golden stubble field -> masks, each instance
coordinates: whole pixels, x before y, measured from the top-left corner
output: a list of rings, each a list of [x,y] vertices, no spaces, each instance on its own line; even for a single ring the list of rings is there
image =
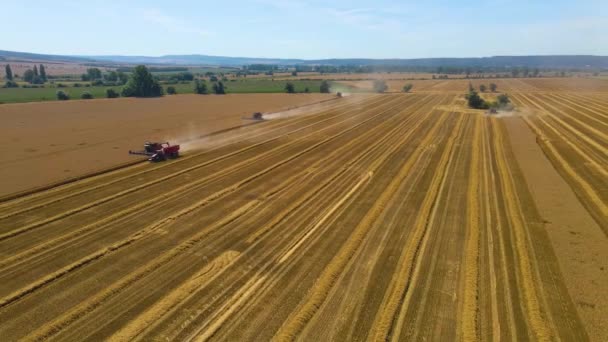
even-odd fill
[[[413,80],[385,79],[389,92],[402,92],[403,86],[409,83],[413,85],[412,92],[427,92],[462,94],[467,91],[469,83],[478,88],[481,83],[487,86],[491,83],[497,84],[499,92],[520,93],[518,92],[532,93],[555,92],[581,92],[603,96],[608,92],[608,81],[604,79],[594,78],[571,77],[565,78],[552,78],[516,78],[496,79],[492,78],[480,79],[465,79],[461,78],[453,79],[439,79]],[[336,82],[337,85],[342,84],[363,91],[369,91],[373,89],[373,80],[346,80]]]
[[[425,340],[606,340],[608,241],[606,235],[606,96],[599,92],[547,90],[540,93],[514,93],[517,112],[491,116],[459,107],[462,94],[431,92],[346,97],[283,119],[270,120],[231,133],[223,143],[191,152],[176,161],[128,167],[0,203],[0,334],[6,340],[158,340]]]
[[[46,102],[0,105],[0,144],[13,147],[6,149],[0,162],[0,196],[72,177],[78,177],[84,173],[98,171],[137,159],[127,153],[129,149],[137,150],[143,148],[143,143],[148,140],[168,141],[172,143],[182,143],[196,138],[201,146],[205,145],[199,138],[211,133],[250,124],[251,120],[242,120],[256,111],[272,112],[315,103],[332,98],[330,94],[232,94],[223,96],[176,95],[153,99],[124,98],[120,99],[79,100],[64,102]]]

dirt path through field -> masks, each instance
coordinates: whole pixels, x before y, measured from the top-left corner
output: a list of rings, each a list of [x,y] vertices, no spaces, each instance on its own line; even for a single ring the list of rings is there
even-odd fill
[[[520,117],[504,117],[503,120],[507,129],[514,152],[539,211],[545,222],[545,228],[553,245],[566,285],[591,339],[599,341],[604,340],[608,337],[608,321],[604,318],[608,316],[608,264],[608,241],[601,229],[577,198],[569,186],[559,175],[536,142],[536,137]]]

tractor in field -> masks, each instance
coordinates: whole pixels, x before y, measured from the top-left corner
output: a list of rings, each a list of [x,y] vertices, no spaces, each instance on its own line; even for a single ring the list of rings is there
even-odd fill
[[[263,115],[263,113],[261,112],[254,112],[252,115],[252,119],[257,120],[264,120]]]
[[[152,162],[156,162],[163,161],[167,159],[174,159],[179,157],[179,153],[180,145],[172,145],[168,142],[163,143],[157,142],[145,142],[144,146],[144,150],[140,151],[135,151],[129,150],[129,154],[138,155],[144,155],[149,157],[148,160]]]

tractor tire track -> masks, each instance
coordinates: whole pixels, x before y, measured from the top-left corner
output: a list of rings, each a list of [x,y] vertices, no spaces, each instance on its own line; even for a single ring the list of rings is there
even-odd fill
[[[334,120],[342,116],[348,116],[343,122],[350,120],[348,115],[352,113],[348,111],[339,115],[330,117],[299,128],[295,130],[240,149],[231,153],[225,154],[211,160],[188,167],[161,177],[156,177],[147,182],[111,195],[88,204],[73,209],[31,224],[21,229],[26,231],[57,220],[74,214],[95,206],[123,196],[127,194],[147,188],[155,184],[159,184],[192,171],[215,163],[250,150],[256,147],[261,146],[297,132],[305,130],[328,121]],[[176,166],[173,164],[182,163],[209,152],[208,150],[197,154],[191,157],[181,158],[176,161],[147,170],[145,170],[133,176],[124,177],[124,179],[128,179],[160,169],[169,166]],[[66,196],[52,201],[48,201],[38,205],[5,215],[6,218],[19,214],[26,213],[32,210],[66,199]],[[0,241],[8,237],[15,236],[11,232],[0,235]],[[108,185],[107,183],[92,188],[95,190]],[[375,103],[365,107],[373,110]],[[87,189],[81,193],[89,192]],[[359,114],[365,110],[359,110]],[[81,194],[78,191],[76,195]],[[110,185],[115,183],[110,182]]]
[[[319,306],[325,299],[328,292],[345,265],[360,245],[364,238],[370,226],[377,218],[386,204],[393,196],[400,182],[407,176],[408,172],[413,166],[413,162],[422,151],[420,149],[416,149],[408,161],[401,169],[399,173],[382,193],[379,197],[375,205],[367,214],[346,243],[328,266],[310,294],[308,299],[292,314],[277,333],[275,337],[279,340],[291,340],[296,334],[302,330],[304,326],[314,314]],[[435,125],[426,135],[424,141],[426,144],[432,138],[439,126]],[[446,118],[444,114],[439,121],[443,122]]]
[[[99,181],[99,177],[109,178],[113,174],[104,174],[99,176],[81,180],[69,187],[60,187],[17,199],[6,203],[0,203],[0,210],[22,202],[29,201],[39,196],[43,195],[47,197],[54,192],[69,191],[67,195],[42,202],[29,207],[24,208],[0,216],[0,220],[16,215],[47,206],[53,203],[100,189],[128,179],[132,179],[150,173],[161,170],[167,167],[174,167],[191,161],[215,151],[226,147],[225,144],[217,147],[190,155],[185,156],[177,160],[170,163],[165,163],[152,167],[148,167],[144,170],[134,173],[127,173],[127,175],[90,187],[84,187],[87,183]],[[256,135],[251,132],[244,133],[231,139],[237,142],[241,140],[245,137],[252,139],[264,135],[270,135],[275,131],[281,130],[291,126],[297,127],[295,130],[278,135],[258,143],[219,157],[205,164],[198,164],[194,166],[205,166],[210,164],[227,158],[279,139],[283,137],[306,129],[312,126],[336,118],[334,111],[345,108],[338,108],[325,110],[303,118],[294,118],[288,121],[275,120],[268,122],[260,134]],[[364,101],[356,101],[358,102],[346,104],[342,106],[347,108],[352,107],[354,111],[358,105]],[[74,192],[70,187],[82,186],[85,188]],[[312,120],[312,124],[301,126],[301,122],[307,122]],[[267,127],[273,124],[278,127],[268,130]],[[329,116],[329,118],[319,120],[318,116]],[[341,115],[349,115],[351,110],[341,113]],[[372,103],[379,104],[384,102],[378,100],[377,102],[369,100]],[[131,170],[120,170],[119,172],[124,173]],[[236,142],[231,142],[227,145],[234,145]]]
[[[502,134],[499,129],[493,129],[494,145],[494,149],[499,157],[496,158],[502,187],[504,192],[506,206],[510,222],[514,232],[515,238],[515,247],[518,253],[518,261],[519,271],[522,277],[521,282],[522,290],[525,301],[526,314],[528,318],[528,323],[537,339],[542,340],[546,340],[554,337],[554,336],[547,322],[548,318],[541,308],[542,299],[538,295],[537,282],[533,268],[532,261],[529,255],[527,243],[527,238],[523,222],[518,208],[519,202],[514,191],[513,180],[509,170],[504,160],[503,141]]]
[[[374,340],[385,340],[398,338],[403,323],[405,310],[410,302],[409,289],[412,279],[419,267],[420,260],[419,256],[426,243],[429,234],[428,229],[433,223],[438,209],[436,204],[440,197],[447,181],[448,175],[455,151],[454,146],[462,133],[465,117],[461,115],[443,151],[437,168],[438,172],[434,176],[428,189],[421,208],[403,253],[400,258],[390,288],[386,294],[382,310],[378,312],[370,334]]]
[[[138,214],[140,210],[151,207],[153,203],[160,204],[171,201],[181,196],[185,196],[185,191],[196,192],[199,186],[203,186],[208,182],[214,179],[224,177],[230,174],[235,170],[238,170],[253,163],[257,162],[265,155],[270,155],[277,151],[279,151],[284,147],[292,145],[306,139],[312,134],[316,134],[330,128],[326,126],[323,130],[314,132],[302,138],[280,146],[272,150],[259,155],[254,158],[232,165],[221,174],[202,178],[195,182],[186,184],[171,191],[165,193],[163,199],[159,200],[155,198],[137,204],[137,205],[115,213],[102,219],[55,239],[47,241],[43,244],[14,255],[7,259],[0,261],[0,266],[7,265],[17,266],[16,261],[24,260],[27,256],[31,256],[41,251],[47,250],[51,246],[56,245],[61,242],[65,243],[69,243],[72,236],[80,238],[88,231],[96,231],[101,225],[110,224],[117,218],[126,219],[128,215],[134,213]],[[381,115],[382,113],[370,118],[369,120]],[[368,121],[367,120],[361,123],[362,124]],[[60,244],[57,248],[61,248]]]
[[[0,299],[0,309],[5,306],[42,287],[62,277],[67,274],[76,270],[98,259],[129,245],[135,241],[158,229],[165,223],[172,221],[205,205],[214,200],[234,191],[258,177],[272,170],[285,164],[335,138],[337,136],[331,136],[273,165],[239,182],[200,201],[176,214],[170,216],[159,223],[149,226],[132,235],[123,241],[118,242],[107,248],[94,253],[79,260],[39,280],[32,283],[27,287],[21,290],[16,291],[4,298]],[[339,135],[346,134],[347,131],[342,131]],[[371,120],[371,117],[366,120]]]

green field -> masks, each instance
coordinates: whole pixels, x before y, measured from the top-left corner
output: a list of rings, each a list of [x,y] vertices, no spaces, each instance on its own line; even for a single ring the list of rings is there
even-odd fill
[[[227,91],[230,93],[276,93],[285,92],[285,86],[287,82],[290,82],[294,84],[296,92],[304,92],[305,88],[309,87],[309,92],[319,92],[321,80],[297,80],[289,81],[280,80],[273,81],[269,79],[238,79],[234,81],[223,82],[227,87]]]
[[[82,92],[89,92],[96,98],[106,98],[106,89],[111,88],[120,93],[122,86],[115,86],[111,87],[107,86],[74,87],[72,83],[64,83],[67,87],[57,88],[54,85],[46,84],[44,88],[0,88],[0,103],[34,102],[43,101],[56,101],[56,91],[61,90],[69,94],[71,99],[80,99]],[[227,93],[279,93],[284,92],[285,85],[287,81],[274,81],[266,79],[237,79],[237,80],[224,82],[226,87]],[[303,92],[307,86],[310,92],[319,92],[321,80],[292,80],[297,92]],[[185,84],[174,84],[170,85],[166,84],[161,85],[166,89],[169,85],[175,87],[178,94],[193,93],[193,81]],[[212,82],[206,82],[210,92],[211,90]]]

